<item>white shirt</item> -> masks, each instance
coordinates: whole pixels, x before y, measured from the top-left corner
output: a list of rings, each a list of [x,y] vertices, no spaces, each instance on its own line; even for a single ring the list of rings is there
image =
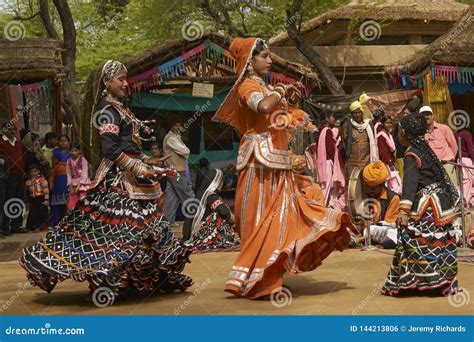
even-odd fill
[[[181,138],[181,135],[175,133],[170,131],[171,135],[168,139],[167,142],[167,146],[171,149],[176,153],[185,158],[188,159],[190,152],[189,148],[184,144]]]

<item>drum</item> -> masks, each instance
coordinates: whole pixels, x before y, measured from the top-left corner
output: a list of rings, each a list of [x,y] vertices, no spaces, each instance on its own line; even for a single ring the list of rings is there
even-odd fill
[[[459,177],[458,172],[459,172],[453,164],[447,163],[448,164],[443,164],[443,166],[447,173],[451,181],[458,190],[459,188]]]
[[[362,190],[361,172],[362,170],[358,168],[353,168],[353,169],[350,175],[348,186],[348,201],[351,217],[355,217],[360,216],[359,212],[359,208],[364,199]]]

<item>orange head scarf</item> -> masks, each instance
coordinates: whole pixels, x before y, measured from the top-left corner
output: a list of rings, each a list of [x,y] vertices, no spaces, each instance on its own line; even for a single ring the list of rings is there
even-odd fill
[[[230,45],[229,50],[230,54],[237,60],[237,80],[212,119],[216,121],[224,122],[232,126],[241,134],[245,134],[245,124],[241,121],[243,116],[240,115],[240,109],[238,105],[238,86],[243,80],[247,65],[250,63],[251,57],[259,38],[250,37],[252,38],[235,38]]]
[[[370,186],[376,186],[385,183],[389,176],[389,171],[387,166],[381,161],[377,161],[367,165],[363,170],[363,178],[366,184]]]

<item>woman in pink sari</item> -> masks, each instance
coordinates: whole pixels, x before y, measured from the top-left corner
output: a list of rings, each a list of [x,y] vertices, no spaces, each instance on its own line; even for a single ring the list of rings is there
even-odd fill
[[[401,185],[401,179],[398,171],[395,164],[396,159],[395,158],[396,146],[393,137],[391,133],[393,125],[392,124],[392,118],[388,116],[383,116],[380,121],[382,129],[376,133],[377,145],[379,152],[379,156],[380,160],[386,164],[390,170],[390,174],[386,184],[388,188],[398,194],[401,194],[402,190]]]
[[[328,113],[326,116],[326,121],[324,126],[321,131],[318,142],[318,151],[317,155],[318,167],[318,179],[322,186],[324,195],[325,205],[333,207],[337,207],[344,210],[346,206],[345,193],[345,182],[344,171],[342,165],[341,157],[339,152],[338,145],[340,145],[340,139],[338,129],[334,127],[336,120],[333,113]]]

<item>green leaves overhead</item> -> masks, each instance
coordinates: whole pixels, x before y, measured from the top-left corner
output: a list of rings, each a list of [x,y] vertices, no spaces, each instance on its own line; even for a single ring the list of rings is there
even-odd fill
[[[249,1],[209,0],[210,7],[218,14],[219,21],[204,9],[203,0],[182,0],[178,1],[162,0],[70,0],[70,5],[77,32],[77,48],[76,73],[77,81],[84,81],[92,70],[105,59],[124,59],[138,55],[145,50],[171,39],[181,38],[183,25],[188,22],[197,21],[204,31],[218,31],[231,36],[238,32],[251,36],[259,36],[266,39],[286,30],[286,9],[293,0],[257,0]],[[41,37],[46,38],[47,34],[38,15],[38,1],[22,0],[9,0],[5,6],[0,7],[0,28],[12,20],[21,20],[25,26],[27,38]],[[335,7],[345,4],[349,0],[305,0],[303,7],[303,21],[307,20]],[[49,9],[52,22],[60,36],[62,32],[59,16],[50,4]],[[232,30],[223,23],[227,14],[236,30]],[[302,20],[298,17],[298,23]]]

